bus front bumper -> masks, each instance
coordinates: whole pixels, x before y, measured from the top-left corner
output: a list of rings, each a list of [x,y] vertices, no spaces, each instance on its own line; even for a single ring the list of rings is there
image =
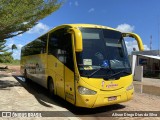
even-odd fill
[[[127,101],[133,98],[133,94],[134,90],[133,88],[132,90],[120,92],[114,93],[116,92],[112,93],[114,92],[100,91],[98,94],[94,95],[77,95],[76,106],[84,107],[89,108],[94,108],[104,106],[115,104],[116,104]]]

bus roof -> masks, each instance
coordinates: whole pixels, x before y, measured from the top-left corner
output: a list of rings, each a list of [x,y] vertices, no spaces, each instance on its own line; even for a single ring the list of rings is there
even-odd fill
[[[92,24],[62,24],[62,25],[55,27],[48,32],[53,31],[56,29],[62,28],[65,27],[77,28],[81,27],[88,28],[99,28],[108,29],[116,31],[118,31],[118,30],[115,29],[110,27],[100,25]],[[120,32],[121,31],[119,31],[119,32]]]
[[[100,25],[92,24],[63,24],[59,26],[57,26],[55,27],[50,30],[42,35],[38,37],[38,38],[46,34],[61,28],[69,27],[72,28],[77,28],[81,27],[88,28],[100,28],[107,29],[111,30],[118,31],[118,30],[115,29],[110,27]],[[28,43],[25,45],[25,46],[32,42],[32,41]],[[119,31],[119,32],[120,32],[121,31]],[[33,41],[34,41],[34,40],[33,39]],[[22,48],[23,48],[23,47],[22,46]]]

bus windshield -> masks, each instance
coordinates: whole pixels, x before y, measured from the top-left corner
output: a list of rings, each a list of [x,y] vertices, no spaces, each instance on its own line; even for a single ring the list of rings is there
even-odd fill
[[[100,78],[105,78],[108,76],[113,76],[113,78],[118,77],[116,76],[121,77],[131,73],[130,63],[129,62],[128,55],[124,40],[121,33],[117,31],[104,29],[96,28],[80,28],[81,32],[82,32],[83,44],[83,51],[81,52],[77,52],[76,55],[79,72],[80,72],[81,76],[87,77]],[[126,72],[121,72],[124,71]],[[116,74],[119,73],[121,74]]]

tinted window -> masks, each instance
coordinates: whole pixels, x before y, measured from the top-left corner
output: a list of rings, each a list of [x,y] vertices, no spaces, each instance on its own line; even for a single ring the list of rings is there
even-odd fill
[[[92,77],[105,77],[114,73],[115,72],[119,72],[123,70],[127,71],[127,72],[131,73],[130,65],[129,62],[126,48],[125,43],[120,32],[111,30],[95,28],[81,28],[82,35],[83,41],[83,51],[78,53],[78,51],[76,54],[78,67],[79,67],[80,74],[83,76],[88,76],[90,75],[97,70],[99,70]],[[102,68],[110,68],[110,70],[99,69]],[[119,74],[122,76],[126,75],[125,73],[121,73],[123,74]]]
[[[43,36],[39,38],[38,38],[25,46],[25,47],[22,48],[22,54],[20,55],[25,56],[39,54],[47,53],[46,52],[47,38],[47,34]]]
[[[49,37],[48,53],[48,54],[53,55],[58,59],[70,69],[73,70],[74,63],[73,62],[73,56],[72,45],[71,34],[67,33],[66,29],[61,29],[59,30],[58,30],[50,34]]]

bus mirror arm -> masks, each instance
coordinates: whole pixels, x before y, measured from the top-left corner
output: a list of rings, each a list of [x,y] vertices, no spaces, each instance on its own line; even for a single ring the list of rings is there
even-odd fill
[[[140,36],[134,33],[122,33],[122,36],[125,37],[130,37],[135,38],[138,44],[139,50],[142,51],[144,50],[144,48],[141,38],[139,37]]]
[[[78,52],[82,52],[83,50],[83,45],[82,38],[82,34],[80,30],[75,28],[69,28],[68,31],[68,33],[71,33],[73,37],[72,37],[74,41],[75,47],[75,51]]]

